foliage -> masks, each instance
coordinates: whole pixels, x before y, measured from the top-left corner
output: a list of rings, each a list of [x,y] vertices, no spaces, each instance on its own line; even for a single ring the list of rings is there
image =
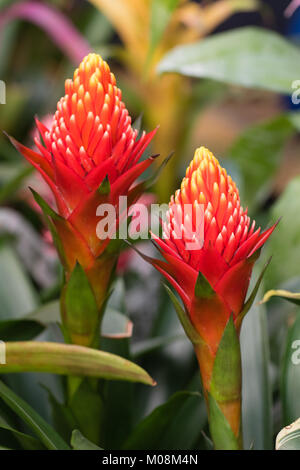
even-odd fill
[[[185,0],[97,0],[70,2],[45,0],[35,12],[34,2],[24,1],[19,9],[10,10],[15,2],[0,2],[1,45],[0,56],[0,79],[6,83],[6,105],[0,104],[0,128],[31,146],[34,114],[44,118],[55,110],[56,102],[62,94],[64,79],[72,73],[73,65],[84,52],[92,50],[111,60],[113,71],[119,75],[125,103],[136,118],[143,111],[143,124],[150,129],[160,123],[160,128],[151,150],[166,156],[174,149],[175,153],[152,190],[157,201],[166,202],[183,176],[193,143],[200,133],[199,120],[214,112],[212,126],[217,149],[222,148],[222,162],[238,182],[243,203],[262,227],[283,217],[265,249],[249,290],[249,310],[241,332],[244,448],[272,449],[280,429],[299,418],[300,366],[293,361],[300,338],[300,180],[298,159],[289,160],[287,149],[298,150],[299,116],[286,108],[283,96],[293,93],[292,82],[300,77],[300,48],[266,27],[259,12],[261,27],[245,27],[223,32],[214,31],[236,12],[259,11],[260,2],[252,0],[243,1],[223,0],[202,4]],[[119,266],[107,303],[101,331],[96,321],[98,350],[64,343],[67,338],[59,316],[59,301],[62,279],[62,271],[41,213],[28,188],[32,185],[47,201],[48,191],[1,134],[0,139],[0,339],[7,342],[8,369],[0,363],[0,448],[97,450],[106,449],[207,449],[209,428],[196,360],[183,328],[191,334],[191,327],[175,294],[162,286],[159,275],[128,249],[123,250],[125,268]],[[94,328],[95,306],[90,286],[78,265],[68,284],[67,303],[71,312],[85,310]],[[299,449],[299,419],[293,427],[278,435],[276,447],[282,449]],[[222,433],[226,423],[214,396],[208,397],[218,427],[213,433]],[[271,101],[271,112],[257,112],[254,119],[248,118],[251,99],[259,109]],[[214,383],[222,381],[222,371],[227,368],[219,359],[215,370]],[[224,110],[228,103],[234,103],[235,112],[234,125]],[[259,275],[270,255],[271,259],[262,284]],[[51,23],[45,24],[46,8],[51,8]],[[230,335],[224,341],[224,348],[237,339]],[[26,237],[29,226],[37,238]],[[230,436],[229,448],[236,445],[234,436]],[[253,287],[258,298],[250,297]],[[182,321],[182,326],[175,313],[175,307]]]

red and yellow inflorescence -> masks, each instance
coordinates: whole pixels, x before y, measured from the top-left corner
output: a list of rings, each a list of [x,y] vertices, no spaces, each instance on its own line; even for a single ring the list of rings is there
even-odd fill
[[[236,439],[235,448],[242,446],[241,427],[241,380],[238,339],[242,320],[247,310],[245,300],[253,267],[263,245],[274,230],[275,225],[262,233],[260,228],[255,229],[255,222],[251,222],[246,210],[241,207],[239,193],[236,185],[211,152],[202,147],[196,150],[194,158],[188,168],[180,188],[171,199],[166,219],[162,224],[163,234],[161,238],[153,236],[164,260],[147,258],[165,277],[177,291],[183,301],[184,310],[170,293],[185,330],[193,344],[198,361],[209,414],[213,399],[224,415]],[[219,346],[224,335],[229,333],[231,327],[234,331],[230,345],[226,344],[230,351]],[[214,366],[218,356],[223,371],[216,372],[217,378],[214,374]],[[211,431],[218,445],[225,445],[218,442],[219,424],[217,430],[213,427]],[[202,218],[199,224],[197,217],[198,207],[202,208]],[[197,242],[191,248],[190,241]],[[190,209],[186,214],[185,209],[188,205]]]
[[[216,352],[224,328],[231,314],[236,321],[241,312],[248,289],[252,268],[262,246],[274,230],[275,226],[262,233],[260,228],[255,229],[255,221],[251,222],[246,210],[241,207],[239,193],[235,183],[211,152],[202,147],[196,150],[194,158],[188,167],[180,188],[171,199],[166,220],[163,224],[163,238],[154,237],[166,261],[153,260],[154,264],[166,277],[179,293],[193,323],[200,335],[210,346],[213,352]],[[204,211],[204,242],[202,248],[192,250],[186,249],[186,242],[190,240],[190,236],[185,229],[184,219],[180,228],[182,237],[178,237],[178,206],[183,214],[185,204],[191,204],[195,221],[197,207],[202,203]],[[215,293],[213,297],[206,299],[199,299],[195,294],[195,287],[199,272],[205,277]],[[197,238],[197,228],[193,226]]]
[[[121,90],[116,86],[116,80],[107,63],[97,54],[88,54],[74,73],[73,79],[67,79],[65,83],[65,95],[60,99],[50,129],[37,120],[35,120],[42,139],[34,138],[39,153],[29,149],[12,139],[15,146],[42,175],[54,194],[59,215],[68,222],[67,227],[57,227],[63,245],[69,268],[78,260],[86,267],[91,265],[94,259],[104,251],[108,242],[104,243],[96,237],[96,209],[99,204],[105,202],[115,203],[120,195],[127,195],[131,204],[140,194],[130,186],[153,161],[152,157],[139,162],[140,158],[156,132],[156,129],[147,135],[144,131],[138,139],[138,131],[132,127],[131,118],[122,100]],[[98,189],[106,177],[109,181],[110,189],[109,194],[105,196]],[[72,250],[68,249],[71,242]]]
[[[110,240],[115,237],[120,221],[117,217],[114,233],[100,240],[96,231],[99,220],[96,209],[102,204],[114,205],[118,214],[119,197],[126,196],[129,208],[139,198],[144,189],[144,182],[134,184],[138,177],[152,164],[154,156],[140,161],[142,155],[156,132],[156,129],[147,135],[144,131],[138,138],[139,131],[133,128],[129,114],[122,100],[121,91],[116,85],[116,81],[107,64],[97,54],[89,54],[81,63],[74,73],[73,79],[65,80],[65,95],[60,100],[49,128],[36,119],[40,137],[35,137],[36,151],[28,148],[11,138],[12,142],[20,152],[40,173],[50,188],[54,196],[56,207],[51,207],[35,192],[35,199],[41,207],[48,223],[65,271],[65,282],[61,297],[61,314],[68,341],[87,346],[97,344],[99,328],[118,256],[119,245]],[[66,300],[69,285],[74,274],[76,282],[85,282],[81,276],[86,276],[91,297],[89,305],[73,306]]]

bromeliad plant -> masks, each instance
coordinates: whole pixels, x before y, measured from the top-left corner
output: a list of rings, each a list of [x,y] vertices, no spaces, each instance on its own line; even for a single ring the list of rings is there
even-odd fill
[[[119,245],[112,239],[115,233],[103,240],[98,238],[96,230],[99,219],[96,215],[97,207],[101,204],[110,204],[117,206],[120,196],[127,196],[128,207],[140,197],[144,187],[143,183],[133,184],[138,177],[153,163],[154,157],[140,161],[142,155],[156,132],[156,129],[147,135],[144,131],[138,139],[138,131],[132,127],[130,117],[122,99],[121,90],[117,88],[115,78],[106,62],[97,54],[88,54],[75,71],[73,79],[66,80],[65,87],[66,95],[59,100],[50,130],[36,119],[36,123],[42,139],[34,138],[39,153],[27,148],[11,137],[12,142],[18,150],[40,173],[49,186],[55,198],[57,212],[47,204],[37,193],[33,192],[36,200],[42,209],[47,220],[64,269],[64,284],[61,296],[61,314],[65,338],[67,342],[85,346],[98,347],[99,329],[118,256]]]
[[[180,188],[171,199],[166,219],[162,224],[163,234],[161,238],[153,235],[159,250],[164,260],[143,257],[159,270],[176,290],[184,304],[183,308],[173,292],[167,288],[186,333],[193,344],[199,365],[209,418],[211,435],[216,449],[242,449],[241,414],[241,365],[239,335],[243,319],[253,302],[263,275],[263,271],[249,299],[245,301],[253,266],[259,255],[262,247],[273,231],[276,224],[261,234],[261,228],[255,229],[255,221],[251,224],[246,210],[241,207],[238,189],[233,181],[211,152],[202,147],[196,150],[194,158],[188,167]],[[203,208],[204,220],[204,228],[203,235],[199,226],[195,226],[196,212],[201,204]],[[192,222],[183,216],[178,220],[178,214],[186,214],[185,205],[192,205]],[[194,248],[186,243],[195,243]]]

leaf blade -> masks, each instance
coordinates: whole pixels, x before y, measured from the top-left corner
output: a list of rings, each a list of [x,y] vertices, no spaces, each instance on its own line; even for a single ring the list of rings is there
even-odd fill
[[[241,366],[240,347],[239,340],[232,316],[231,316],[227,323],[217,351],[214,363],[211,382],[210,393],[217,402],[229,401],[239,399],[241,390]]]
[[[300,415],[299,393],[300,385],[300,313],[298,309],[294,323],[291,326],[288,333],[282,365],[281,382],[281,391],[283,415],[284,424],[288,424],[296,420]]]
[[[269,374],[269,342],[268,338],[266,312],[263,306],[254,304],[244,319],[241,331],[242,373],[243,377],[242,392],[243,399],[242,403],[243,431],[244,444],[245,448],[250,448],[253,444],[255,450],[272,449],[272,403],[271,386]]]
[[[208,394],[208,399],[210,414],[209,424],[211,435],[215,436],[214,437],[214,445],[216,450],[239,450],[239,445],[237,439],[234,434],[229,424],[217,403],[213,396],[210,394]]]
[[[123,449],[130,450],[136,450],[140,449],[145,450],[152,450],[176,448],[176,442],[166,444],[167,435],[175,425],[177,431],[178,427],[176,421],[177,416],[190,399],[193,403],[191,404],[195,407],[200,400],[200,394],[196,392],[192,392],[182,391],[183,392],[178,392],[171,396],[167,402],[159,406],[149,415],[142,421],[137,426],[124,444]],[[185,413],[185,420],[188,420],[188,415]],[[182,421],[181,430],[184,423]],[[199,436],[201,430],[199,427]]]
[[[28,371],[41,372],[46,372],[65,375],[86,376],[100,378],[104,378],[108,380],[126,380],[136,382],[140,382],[149,385],[155,385],[154,380],[139,366],[119,356],[105,352],[81,346],[47,342],[30,341],[26,342],[10,342],[6,343],[6,364],[0,366],[0,373],[24,372]]]
[[[294,293],[283,289],[280,289],[276,290],[270,290],[265,293],[263,298],[260,303],[265,303],[269,301],[272,297],[279,297],[279,298],[287,300],[297,305],[300,305],[300,293]]]
[[[160,63],[158,68],[158,72],[176,72],[189,76],[201,78],[205,77],[250,88],[260,88],[281,93],[291,93],[291,86],[296,77],[300,75],[300,52],[296,47],[275,33],[256,27],[244,27],[227,32],[218,34],[191,45],[178,46],[166,55]]]
[[[47,422],[36,413],[25,401],[20,398],[13,392],[0,380],[0,396],[7,405],[31,428],[47,448],[53,450],[67,450],[70,448],[53,429],[49,426]]]

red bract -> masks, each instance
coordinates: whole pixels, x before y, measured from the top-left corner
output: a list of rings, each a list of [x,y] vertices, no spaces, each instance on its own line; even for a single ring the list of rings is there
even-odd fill
[[[260,228],[255,229],[255,221],[251,223],[246,211],[241,207],[238,188],[210,151],[202,147],[195,152],[195,156],[188,168],[180,188],[171,199],[167,219],[163,224],[164,237],[160,238],[154,237],[165,260],[165,261],[154,260],[153,264],[166,277],[179,293],[189,314],[190,319],[204,341],[209,344],[212,352],[216,351],[225,326],[231,314],[238,325],[248,288],[253,265],[259,255],[260,249],[273,231],[276,225],[262,233]],[[177,221],[178,207],[183,214],[185,204],[191,204],[194,216],[199,205],[203,204],[204,214],[204,243],[201,249],[192,250],[186,249],[186,242],[191,242],[191,237],[186,229],[184,219],[180,226]],[[197,295],[195,288],[200,272],[212,290],[208,295]],[[193,225],[195,232],[194,239],[197,238],[197,228]]]
[[[73,80],[69,79],[65,82],[65,96],[59,100],[50,130],[36,119],[36,123],[42,139],[34,138],[40,153],[29,149],[12,139],[13,143],[24,156],[42,175],[54,194],[59,214],[68,223],[61,227],[56,227],[61,236],[69,268],[73,266],[76,259],[88,267],[104,250],[108,242],[102,244],[96,235],[96,207],[103,202],[117,203],[119,195],[128,195],[129,203],[139,195],[131,186],[137,178],[153,161],[152,157],[140,162],[140,158],[156,132],[156,129],[147,135],[144,131],[139,139],[137,130],[132,127],[130,117],[121,97],[121,91],[116,85],[116,81],[107,64],[97,54],[88,54],[75,71]],[[109,195],[99,191],[99,187],[106,177],[110,183]]]

